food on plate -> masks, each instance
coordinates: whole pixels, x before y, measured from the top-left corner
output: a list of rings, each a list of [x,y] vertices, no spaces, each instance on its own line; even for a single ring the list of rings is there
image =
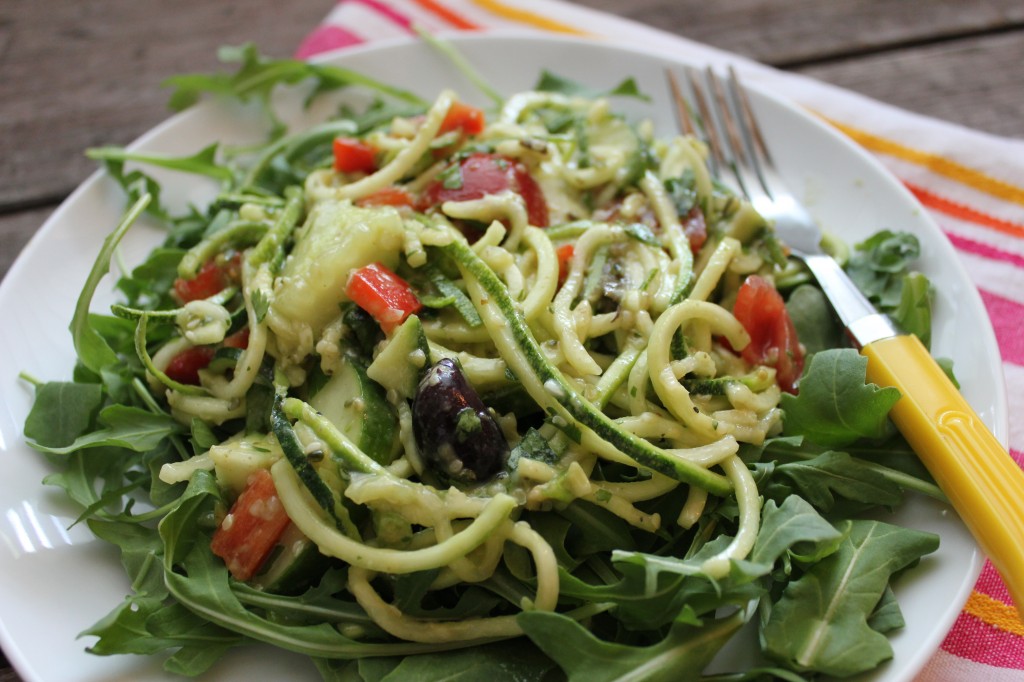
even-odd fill
[[[941,497],[885,417],[899,392],[865,384],[863,359],[844,344],[822,296],[751,205],[710,175],[702,142],[617,115],[609,100],[639,94],[630,81],[602,94],[546,73],[534,90],[500,98],[486,111],[445,90],[432,103],[332,67],[269,61],[243,50],[243,74],[276,72],[285,83],[311,76],[322,88],[358,82],[391,97],[306,130],[283,132],[253,151],[210,147],[180,160],[109,148],[94,152],[136,201],[103,247],[71,324],[79,361],[73,381],[40,384],[25,431],[32,444],[68,465],[51,479],[81,505],[91,530],[120,547],[132,594],[91,630],[96,654],[169,652],[168,670],[198,675],[229,648],[256,640],[310,655],[326,679],[352,674],[380,680],[382,665],[405,679],[431,679],[453,665],[517,671],[520,680],[616,674],[652,666],[667,680],[696,677],[747,622],[759,628],[765,675],[854,675],[892,656],[885,634],[903,624],[889,579],[937,547],[936,536],[884,523],[866,513],[899,505],[907,489]],[[858,246],[848,259],[867,295],[926,335],[928,282],[907,270],[917,247],[912,236],[886,232]],[[144,210],[167,222],[167,241],[117,284],[123,299],[108,315],[89,313],[89,304],[120,239]],[[176,217],[160,203],[154,180],[131,164],[141,161],[210,176],[222,182],[215,201]],[[216,81],[179,79],[179,95],[241,87],[239,77]],[[57,408],[66,416],[56,431],[43,423]]]

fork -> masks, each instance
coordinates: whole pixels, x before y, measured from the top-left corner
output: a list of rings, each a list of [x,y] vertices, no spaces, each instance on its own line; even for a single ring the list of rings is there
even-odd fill
[[[825,293],[853,341],[867,359],[867,380],[878,385],[896,387],[903,394],[889,415],[921,459],[983,550],[1003,577],[1020,615],[1024,618],[1024,473],[968,404],[915,335],[902,333],[891,319],[876,310],[832,257],[821,251],[821,230],[787,186],[776,168],[750,102],[732,66],[725,80],[708,67],[702,71],[689,67],[684,70],[694,106],[692,110],[673,71],[666,71],[680,129],[704,140],[709,149],[711,170],[723,181],[727,171],[737,188],[770,223],[794,256],[803,261]]]

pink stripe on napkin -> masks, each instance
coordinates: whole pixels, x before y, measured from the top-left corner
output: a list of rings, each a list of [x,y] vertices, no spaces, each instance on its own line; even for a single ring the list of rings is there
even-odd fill
[[[985,305],[994,328],[1003,361],[1020,365],[1024,365],[1024,305],[985,290],[978,290]]]
[[[305,59],[314,55],[336,49],[357,45],[363,42],[362,38],[350,31],[337,25],[321,25],[307,36],[296,50],[295,55],[297,59]]]
[[[943,650],[962,658],[997,667],[1024,670],[1024,656],[1020,649],[1020,637],[990,625],[975,617],[966,613],[960,613],[951,632],[942,645]]]

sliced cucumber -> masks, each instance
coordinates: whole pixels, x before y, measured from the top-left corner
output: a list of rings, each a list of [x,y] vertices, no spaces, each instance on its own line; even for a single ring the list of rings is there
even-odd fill
[[[322,576],[325,563],[330,560],[319,551],[315,543],[308,538],[293,524],[289,524],[284,531],[260,571],[251,581],[254,586],[265,591],[284,594],[296,594],[307,588]]]
[[[213,461],[218,484],[222,489],[230,491],[234,495],[239,495],[245,489],[250,475],[255,471],[262,468],[269,469],[271,465],[283,456],[282,450],[275,440],[268,435],[256,434],[240,434],[210,448],[210,456]]]
[[[359,447],[366,454],[379,463],[388,464],[393,460],[400,446],[398,420],[393,407],[387,402],[384,390],[380,384],[369,379],[367,370],[356,357],[348,356],[342,358],[339,368],[310,400],[310,404]]]
[[[420,380],[431,363],[430,352],[426,336],[418,316],[412,315],[397,329],[367,369],[367,375],[386,389],[395,391],[400,398],[410,399],[414,397]]]

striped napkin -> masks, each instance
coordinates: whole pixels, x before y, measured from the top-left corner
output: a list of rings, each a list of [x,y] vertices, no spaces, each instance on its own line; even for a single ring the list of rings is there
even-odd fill
[[[738,56],[623,19],[556,0],[341,0],[299,47],[296,56],[304,58],[330,50],[413,33],[416,26],[437,34],[454,31],[526,30],[600,38],[606,36],[702,63],[736,65],[745,81],[759,83],[817,113],[876,156],[916,195],[956,248],[988,309],[1002,354],[1009,393],[1010,415],[1024,412],[1024,178],[1024,141],[997,137],[916,115],[823,83],[771,69]],[[978,582],[944,643],[917,678],[918,682],[981,680],[999,682],[1024,679],[1024,625],[1017,615],[1007,589],[991,564],[986,563]],[[1010,452],[1019,464],[1024,464],[1024,422],[1010,423]]]

